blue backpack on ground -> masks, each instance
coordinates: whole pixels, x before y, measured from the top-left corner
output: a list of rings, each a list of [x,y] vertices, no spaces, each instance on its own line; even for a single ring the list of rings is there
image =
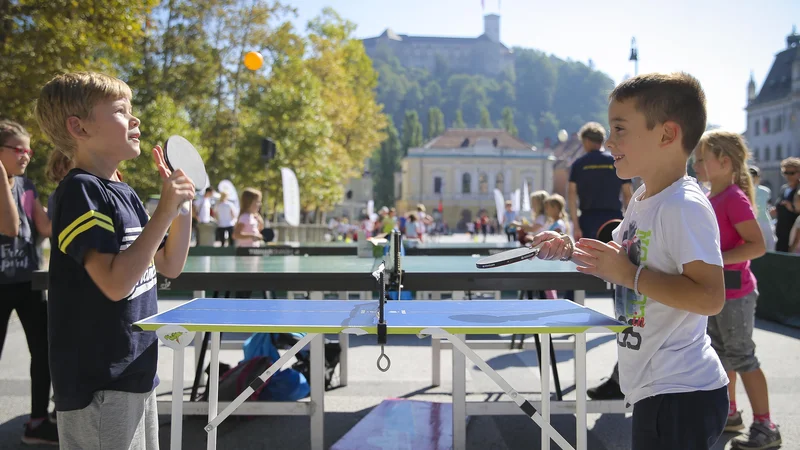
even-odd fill
[[[273,375],[268,381],[265,388],[257,394],[258,400],[285,401],[294,401],[310,396],[310,387],[306,378],[301,372],[291,368],[284,368]],[[246,340],[243,347],[245,359],[237,367],[252,361],[267,358],[271,364],[278,360],[280,355],[273,341],[273,333],[255,333]],[[259,372],[247,377],[251,380],[262,373],[266,367]]]

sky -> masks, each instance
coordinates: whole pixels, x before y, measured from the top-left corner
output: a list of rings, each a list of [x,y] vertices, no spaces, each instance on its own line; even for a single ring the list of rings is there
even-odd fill
[[[501,17],[501,41],[509,47],[533,48],[558,57],[587,63],[592,60],[596,69],[606,73],[617,83],[634,73],[634,64],[629,61],[631,38],[636,37],[639,55],[638,73],[684,71],[698,77],[706,92],[709,123],[737,132],[745,131],[747,86],[752,71],[758,90],[766,78],[776,54],[786,48],[786,39],[795,24],[800,25],[800,0],[769,0],[762,2],[747,0],[559,0],[485,0],[485,10],[479,0],[294,0],[286,2],[296,8],[299,15],[292,20],[300,30],[325,7],[331,7],[344,18],[356,24],[355,38],[376,37],[389,27],[399,34],[433,36],[476,37],[483,33],[483,14],[498,13]]]

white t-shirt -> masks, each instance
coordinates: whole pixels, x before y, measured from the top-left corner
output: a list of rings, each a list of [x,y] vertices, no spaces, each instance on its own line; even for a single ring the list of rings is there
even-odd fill
[[[728,379],[719,359],[712,347],[706,331],[708,317],[667,306],[645,296],[637,296],[633,290],[622,286],[616,286],[615,299],[615,314],[618,319],[633,326],[617,336],[619,359],[620,388],[631,405],[645,398],[661,394],[712,390],[727,385]],[[643,264],[647,269],[670,274],[682,274],[684,264],[698,260],[722,267],[719,230],[712,206],[694,179],[685,176],[654,196],[640,201],[646,187],[642,185],[635,192],[622,222],[613,233],[614,240],[628,250],[631,261],[636,265]]]
[[[239,213],[238,210],[230,200],[218,203],[215,207],[216,218],[218,226],[223,228],[234,227]]]
[[[198,210],[197,219],[199,223],[207,223],[211,222],[211,199],[207,197],[203,196],[195,201],[195,205]]]

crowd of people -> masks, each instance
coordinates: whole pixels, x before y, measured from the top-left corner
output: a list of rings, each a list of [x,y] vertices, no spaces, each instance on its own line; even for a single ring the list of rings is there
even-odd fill
[[[798,251],[800,158],[788,158],[780,164],[786,181],[773,208],[768,202],[772,194],[759,184],[759,170],[749,165],[750,153],[740,134],[706,129],[706,99],[698,81],[687,74],[645,74],[620,83],[610,96],[608,137],[602,125],[590,122],[579,131],[586,153],[571,165],[568,198],[541,190],[531,194],[531,213],[523,218],[506,202],[502,223],[508,239],[542,246],[538,258],[572,260],[580,271],[615,284],[615,315],[631,326],[617,336],[619,361],[608,380],[588,392],[593,399],[622,398],[633,407],[632,449],[710,448],[723,432],[745,428],[736,400],[737,379],[742,381],[753,411],[749,432],[733,440],[734,449],[773,449],[782,443],[779,428],[770,414],[767,380],[756,354],[752,337],[759,286],[749,263],[773,248],[780,252]],[[23,327],[31,356],[31,412],[21,439],[26,444],[58,444],[65,449],[113,448],[120,442],[131,448],[158,448],[158,418],[154,390],[157,384],[158,341],[153,332],[130,333],[132,323],[157,313],[156,272],[176,278],[186,261],[194,223],[217,222],[218,239],[230,245],[253,246],[265,241],[266,220],[261,216],[261,192],[244,188],[238,206],[223,193],[215,203],[213,189],[196,199],[194,185],[180,170],[171,172],[158,145],[151,152],[162,183],[160,203],[150,215],[133,189],[123,181],[118,163],[139,156],[140,121],[131,110],[132,91],[123,81],[98,73],[69,73],[56,76],[42,90],[35,108],[38,124],[55,148],[48,163],[48,174],[60,184],[44,206],[25,171],[33,156],[29,133],[18,122],[0,121],[0,276],[4,296],[0,306],[0,351],[4,342],[11,313],[15,310]],[[329,223],[337,235],[379,236],[400,229],[409,241],[425,242],[443,223],[422,205],[398,218],[395,208],[382,207],[374,217],[364,217],[356,229],[343,220]],[[32,272],[41,266],[40,242],[49,238],[52,243],[48,300],[31,286]],[[723,269],[740,274],[739,286],[724,286]],[[475,231],[488,232],[488,214],[484,211],[475,225]],[[194,215],[180,215],[179,205],[194,199]],[[600,236],[608,223],[617,224],[607,239]],[[691,157],[697,180],[685,174]],[[52,384],[56,411],[48,411]],[[632,193],[632,178],[640,178],[643,184]]]

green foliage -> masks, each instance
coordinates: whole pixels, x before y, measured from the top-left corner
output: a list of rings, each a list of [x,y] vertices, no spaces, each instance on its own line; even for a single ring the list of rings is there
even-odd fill
[[[142,121],[142,156],[121,165],[125,180],[143,197],[159,191],[160,185],[150,149],[175,133],[185,136],[202,152],[212,186],[227,177],[239,188],[256,187],[267,193],[265,204],[273,214],[282,208],[280,167],[294,169],[300,186],[302,207],[307,211],[328,209],[341,200],[344,182],[363,171],[364,163],[385,138],[386,117],[376,99],[378,76],[360,41],[352,36],[356,26],[326,7],[300,31],[291,24],[296,10],[275,0],[146,0],[133,3],[121,0],[98,2],[67,0],[0,0],[0,44],[4,53],[0,61],[0,96],[3,100],[3,116],[24,122],[33,135],[37,153],[28,173],[45,193],[54,187],[45,183],[43,170],[50,149],[32,118],[32,104],[43,84],[59,71],[98,70],[125,80],[132,89],[134,112]],[[278,146],[275,160],[266,165],[259,159],[262,138],[272,138]],[[253,72],[243,67],[242,60],[247,51],[261,51],[265,66]],[[418,93],[408,98],[422,99],[422,90],[417,86]]]
[[[484,129],[489,129],[493,127],[490,115],[488,109],[485,107],[481,107],[481,114],[480,121],[478,127]]]
[[[452,125],[453,128],[457,128],[462,129],[467,127],[463,119],[463,117],[461,109],[457,109],[455,112],[455,119]]]
[[[428,140],[432,139],[440,135],[444,132],[445,128],[444,123],[444,116],[440,109],[436,107],[431,107],[428,111]]]
[[[387,137],[373,155],[371,162],[374,198],[376,207],[394,205],[395,201],[394,184],[394,174],[400,169],[401,145],[397,130],[394,125],[390,117],[385,132]]]
[[[510,134],[515,137],[519,136],[518,135],[518,130],[514,122],[514,117],[513,110],[509,107],[505,107],[502,112],[502,119],[499,125]]]
[[[420,147],[423,143],[423,130],[417,112],[412,110],[413,111],[406,111],[402,127],[402,152],[403,156],[407,155],[410,148],[415,148]]]
[[[593,120],[605,123],[608,94],[613,87],[613,82],[607,75],[591,69],[584,63],[560,59],[532,49],[514,48],[515,61],[513,67],[494,77],[469,73],[457,73],[450,70],[444,58],[439,57],[433,71],[403,67],[389,48],[381,48],[373,58],[373,65],[379,73],[378,100],[397,124],[403,122],[408,109],[423,111],[438,107],[454,128],[479,127],[492,127],[491,122],[483,119],[486,111],[490,117],[504,117],[500,124],[504,129],[513,130],[525,141],[540,146],[547,136],[554,140],[559,129],[577,131],[584,123]],[[431,136],[429,120],[424,135]],[[420,98],[420,88],[424,95]]]

